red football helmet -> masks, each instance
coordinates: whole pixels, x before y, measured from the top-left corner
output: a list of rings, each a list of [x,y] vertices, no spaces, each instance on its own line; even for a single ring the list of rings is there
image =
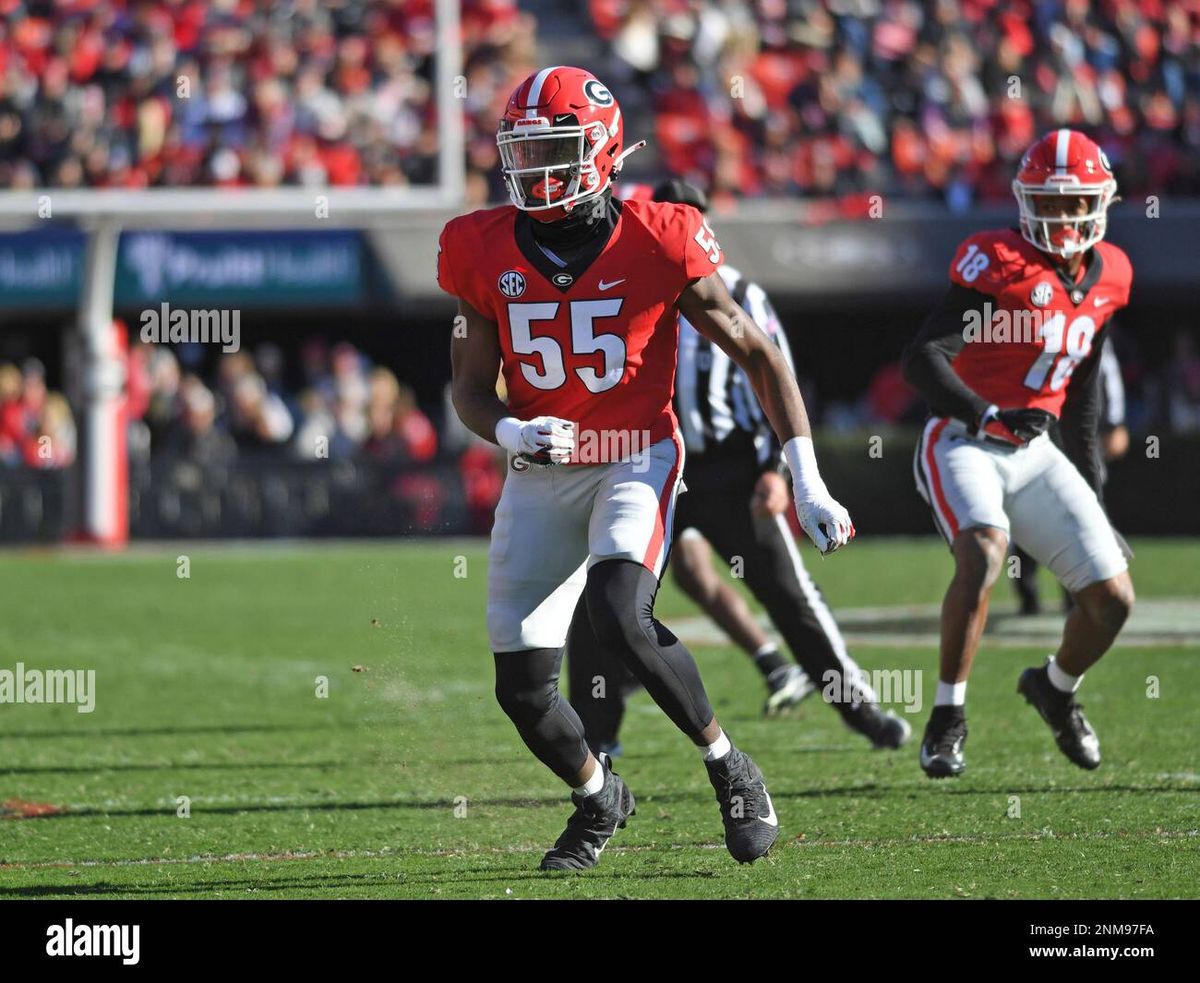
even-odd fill
[[[620,109],[612,93],[595,76],[579,68],[557,66],[540,70],[523,81],[511,95],[497,132],[497,141],[505,179],[513,205],[547,222],[566,216],[577,203],[599,196],[609,187],[625,156],[644,145],[644,141],[623,152],[623,128]]]
[[[1040,250],[1066,257],[1089,249],[1103,238],[1106,230],[1107,208],[1114,199],[1117,187],[1108,159],[1100,147],[1080,132],[1063,128],[1045,135],[1025,153],[1012,188],[1020,209],[1020,227],[1023,237]],[[1081,196],[1091,201],[1085,215],[1039,214],[1038,199],[1060,198],[1064,196]]]

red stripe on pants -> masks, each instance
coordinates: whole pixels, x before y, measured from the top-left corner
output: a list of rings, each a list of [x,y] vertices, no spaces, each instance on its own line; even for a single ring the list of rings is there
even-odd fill
[[[659,499],[659,507],[656,515],[655,526],[645,555],[642,562],[651,572],[655,572],[656,563],[662,551],[666,535],[667,518],[683,455],[678,432],[672,432],[672,440],[676,449],[676,461],[669,472]]]
[[[928,441],[925,452],[927,469],[929,473],[933,493],[939,509],[950,530],[952,540],[959,534],[959,525],[955,516],[949,505],[943,490],[934,452],[934,447],[942,432],[949,423],[949,419],[944,419],[933,428]]]

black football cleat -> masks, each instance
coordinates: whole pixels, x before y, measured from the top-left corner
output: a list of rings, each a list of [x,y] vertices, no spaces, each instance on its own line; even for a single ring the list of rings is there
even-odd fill
[[[1050,729],[1061,752],[1077,766],[1090,770],[1098,767],[1101,760],[1098,737],[1083,714],[1081,705],[1076,702],[1073,693],[1065,693],[1057,689],[1049,680],[1046,667],[1026,669],[1019,678],[1018,691],[1039,713]]]
[[[851,706],[843,715],[843,720],[850,728],[866,737],[875,749],[899,749],[911,738],[912,729],[909,723],[892,711],[883,711],[877,704],[864,702]]]
[[[926,727],[920,750],[920,765],[928,776],[934,779],[957,776],[966,769],[963,750],[968,734],[965,712],[962,707],[946,706],[935,706]]]
[[[767,853],[779,835],[779,823],[761,771],[751,757],[732,746],[730,751],[722,758],[705,764],[718,801],[725,830],[725,844],[730,854],[740,863],[752,863]]]
[[[763,715],[769,717],[784,714],[797,706],[815,691],[815,687],[810,678],[800,666],[792,664],[781,666],[771,672],[767,678],[768,697],[764,705]]]
[[[627,818],[635,814],[635,799],[621,778],[612,770],[610,757],[602,752],[597,758],[605,773],[604,785],[596,794],[582,797],[573,792],[571,798],[577,808],[569,819],[565,830],[541,861],[539,870],[583,870],[595,866],[608,841],[619,828],[625,827]]]

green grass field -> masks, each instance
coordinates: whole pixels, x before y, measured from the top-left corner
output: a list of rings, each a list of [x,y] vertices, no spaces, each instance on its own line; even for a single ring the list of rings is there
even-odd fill
[[[900,752],[873,752],[816,697],[789,719],[760,719],[762,685],[746,658],[726,645],[695,647],[714,703],[727,731],[763,765],[784,829],[768,860],[741,868],[723,851],[718,810],[697,754],[642,694],[630,706],[619,769],[638,798],[638,812],[591,873],[540,875],[535,866],[571,811],[562,786],[529,755],[494,701],[484,625],[484,544],[444,541],[330,546],[138,548],[125,555],[25,551],[0,554],[0,667],[96,669],[96,708],[88,715],[66,705],[0,705],[0,896],[129,898],[438,897],[450,898],[667,897],[941,898],[1200,897],[1200,551],[1193,542],[1135,541],[1134,580],[1149,610],[1165,611],[1170,631],[1120,643],[1086,681],[1082,699],[1101,739],[1106,761],[1096,773],[1078,770],[1058,754],[1044,725],[1014,692],[1018,672],[1051,651],[1045,644],[986,638],[971,684],[968,772],[958,780],[932,783],[918,770],[915,742]],[[835,610],[937,603],[949,575],[950,558],[938,541],[860,540],[830,560],[804,555]],[[902,615],[885,636],[851,646],[864,668],[923,669],[923,710],[909,717],[919,737],[936,687],[935,653],[926,639],[906,642]],[[693,622],[694,610],[668,584],[658,606],[663,621]],[[189,555],[190,579],[177,578],[178,555]],[[176,815],[180,796],[190,797],[190,818]],[[316,696],[319,676],[328,677],[328,697]],[[1150,676],[1158,679],[1159,698],[1146,696]]]

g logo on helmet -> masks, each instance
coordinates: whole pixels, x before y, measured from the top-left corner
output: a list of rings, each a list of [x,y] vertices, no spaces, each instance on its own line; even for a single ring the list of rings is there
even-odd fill
[[[589,102],[594,105],[603,106],[608,106],[613,104],[614,100],[610,91],[598,79],[590,79],[585,83],[583,91]]]
[[[1100,162],[1106,172],[1111,173],[1112,169],[1111,165],[1107,156],[1103,150],[1098,148],[1098,154]]]
[[[501,293],[508,298],[516,298],[522,295],[526,288],[526,280],[520,272],[515,270],[508,270],[499,277],[497,284]]]

